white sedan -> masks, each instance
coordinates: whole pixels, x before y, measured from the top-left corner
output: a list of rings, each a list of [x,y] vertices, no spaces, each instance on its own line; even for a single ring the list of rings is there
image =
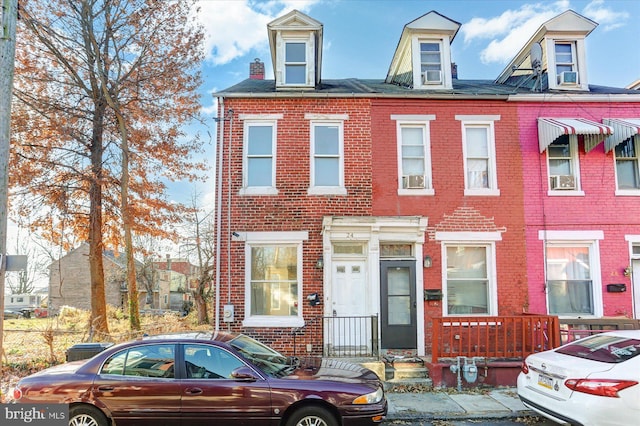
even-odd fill
[[[526,359],[517,380],[518,395],[525,406],[539,414],[561,424],[568,425],[596,426],[637,424],[640,412],[640,330],[621,330],[602,333],[569,343],[556,349],[530,355]]]

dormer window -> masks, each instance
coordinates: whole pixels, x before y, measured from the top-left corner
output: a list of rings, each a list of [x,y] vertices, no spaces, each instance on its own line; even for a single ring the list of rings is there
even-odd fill
[[[576,54],[575,43],[571,42],[555,42],[555,58],[557,82],[560,86],[567,85],[578,85],[578,77],[576,59]]]
[[[422,85],[437,84],[442,84],[442,41],[422,41],[419,43],[420,47],[420,53],[422,80]]]
[[[453,89],[453,82],[451,56],[451,43],[460,27],[460,24],[445,17],[434,11],[432,11],[405,25],[386,78],[384,82],[418,90],[432,90]]]
[[[307,66],[306,54],[307,46],[304,41],[296,41],[294,42],[285,42],[285,84],[302,85],[306,84]]]
[[[269,23],[268,28],[269,39],[276,86],[276,90],[312,90],[320,83],[322,48],[323,27],[321,23],[295,9],[287,14]]]
[[[534,91],[558,90],[563,91],[589,91],[585,42],[586,37],[597,27],[597,23],[573,11],[569,10],[545,22],[541,26],[506,67],[495,81],[499,84],[505,84],[521,88],[528,88]]]

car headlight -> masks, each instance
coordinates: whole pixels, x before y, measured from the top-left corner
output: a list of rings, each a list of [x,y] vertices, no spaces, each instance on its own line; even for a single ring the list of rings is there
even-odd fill
[[[384,392],[382,388],[378,388],[375,392],[359,396],[353,400],[353,404],[359,405],[364,404],[372,404],[380,402],[384,396]]]

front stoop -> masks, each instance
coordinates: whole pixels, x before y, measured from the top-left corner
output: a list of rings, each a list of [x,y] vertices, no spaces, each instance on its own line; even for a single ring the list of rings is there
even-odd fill
[[[424,361],[420,358],[416,357],[385,357],[385,390],[390,391],[412,391],[417,389],[422,390],[432,389],[432,382],[429,376],[429,372],[425,365]]]

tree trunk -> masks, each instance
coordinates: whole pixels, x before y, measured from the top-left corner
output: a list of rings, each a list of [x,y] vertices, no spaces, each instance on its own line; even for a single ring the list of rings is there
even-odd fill
[[[106,104],[103,100],[98,100],[95,105],[92,134],[91,152],[92,174],[89,193],[90,203],[90,227],[89,232],[91,288],[91,304],[90,327],[91,333],[99,334],[98,339],[109,333],[107,318],[104,274],[103,263],[103,249],[102,228],[103,223],[102,216],[103,152],[103,129]]]

